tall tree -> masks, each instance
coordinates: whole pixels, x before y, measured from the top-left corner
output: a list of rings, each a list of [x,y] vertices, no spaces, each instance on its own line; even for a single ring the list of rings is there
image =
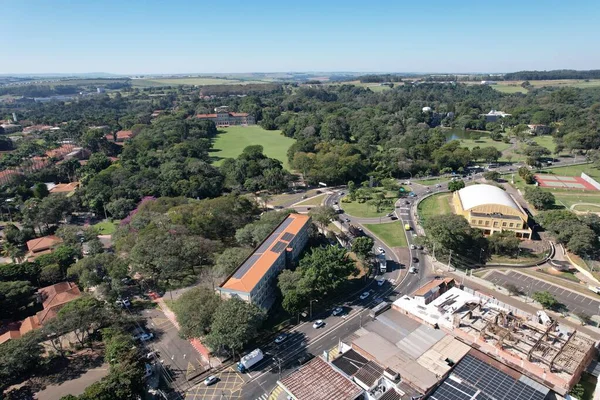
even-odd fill
[[[215,313],[219,307],[221,301],[220,297],[215,294],[213,290],[200,287],[196,287],[185,292],[174,304],[174,310],[177,316],[177,319],[181,327],[180,333],[187,338],[200,338],[205,336],[209,331],[214,319]]]

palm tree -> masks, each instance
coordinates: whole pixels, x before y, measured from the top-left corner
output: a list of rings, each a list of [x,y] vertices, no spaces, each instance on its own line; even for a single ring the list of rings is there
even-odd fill
[[[12,262],[15,263],[21,262],[23,257],[23,253],[21,249],[17,246],[11,243],[7,242],[4,242],[2,250],[2,254],[4,257],[11,258]]]

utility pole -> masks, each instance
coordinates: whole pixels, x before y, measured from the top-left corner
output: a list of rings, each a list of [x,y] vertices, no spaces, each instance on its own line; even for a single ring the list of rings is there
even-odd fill
[[[452,254],[452,250],[450,250],[449,258],[448,262],[448,266],[447,266],[450,271],[451,265],[451,260]]]
[[[433,254],[432,254],[434,262],[436,260],[435,255],[435,247],[436,243],[434,241],[433,246]]]

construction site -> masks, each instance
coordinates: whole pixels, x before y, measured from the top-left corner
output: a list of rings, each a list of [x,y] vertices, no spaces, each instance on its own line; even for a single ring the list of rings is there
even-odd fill
[[[480,297],[475,293],[468,293],[457,288],[452,288],[434,301],[425,306],[414,298],[405,296],[394,303],[394,308],[422,322],[441,329],[461,341],[563,395],[567,393],[578,381],[583,371],[596,355],[595,341],[588,336],[549,319],[545,313],[538,315],[531,315],[518,310],[512,310],[484,296]]]

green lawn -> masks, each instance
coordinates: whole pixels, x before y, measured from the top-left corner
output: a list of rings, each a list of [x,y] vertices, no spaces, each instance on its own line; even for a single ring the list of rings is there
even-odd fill
[[[577,205],[573,208],[575,211],[588,212],[600,212],[600,203],[596,205],[588,204],[581,204]]]
[[[392,222],[394,223],[374,224],[366,224],[364,225],[368,230],[372,232],[387,245],[391,247],[407,247],[407,243],[404,228],[401,222]]]
[[[452,200],[452,193],[440,193],[431,196],[420,202],[418,206],[418,212],[421,223],[431,216],[446,214],[452,213],[452,208],[450,204]]]
[[[378,213],[375,206],[370,205],[367,203],[359,203],[356,201],[352,202],[343,202],[339,204],[345,213],[355,217],[364,218],[373,218],[377,217],[384,216],[389,213],[394,211],[394,206],[393,204],[388,207],[381,208],[381,212]]]
[[[482,148],[487,147],[493,147],[497,149],[502,152],[510,147],[510,143],[505,143],[501,141],[494,141],[489,137],[484,135],[477,139],[461,139],[461,145],[470,149],[470,150],[477,146]]]
[[[554,153],[556,146],[556,145],[552,136],[548,135],[545,135],[541,136],[535,136],[533,139],[534,142],[539,145],[548,149],[553,153]]]
[[[98,234],[103,235],[110,235],[114,233],[119,223],[119,221],[113,221],[115,222],[107,221],[102,221],[92,226],[98,231]]]
[[[581,172],[584,172],[591,177],[597,180],[600,180],[600,170],[596,168],[591,164],[582,164],[578,165],[574,165],[554,168],[549,168],[545,170],[546,173],[550,173],[555,175],[566,176],[581,176]]]
[[[328,194],[322,194],[309,199],[307,199],[294,205],[298,206],[302,205],[307,206],[312,206],[310,205],[316,206],[320,206],[323,201],[327,195]]]
[[[563,205],[567,208],[569,208],[573,205],[579,203],[585,203],[598,204],[598,207],[590,206],[578,206],[575,210],[582,211],[600,211],[600,194],[597,192],[576,192],[567,190],[561,191],[550,190],[554,195],[556,199],[556,204]]]
[[[195,77],[193,78],[167,78],[145,79],[135,79],[131,81],[133,87],[139,87],[143,88],[150,87],[172,86],[185,85],[195,85],[199,86],[214,85],[248,84],[251,83],[266,83],[268,82],[245,80],[209,78],[199,77]]]
[[[211,156],[214,157],[214,163],[218,165],[226,158],[235,158],[242,152],[245,147],[258,144],[263,146],[265,154],[270,157],[281,161],[286,169],[290,169],[287,159],[287,150],[296,140],[283,136],[279,130],[270,131],[265,130],[259,126],[249,126],[245,127],[237,126],[218,129],[219,133],[215,140]]]
[[[527,93],[527,89],[524,88],[519,85],[506,85],[499,84],[495,85],[490,86],[496,90],[503,93],[513,94],[514,93]]]

